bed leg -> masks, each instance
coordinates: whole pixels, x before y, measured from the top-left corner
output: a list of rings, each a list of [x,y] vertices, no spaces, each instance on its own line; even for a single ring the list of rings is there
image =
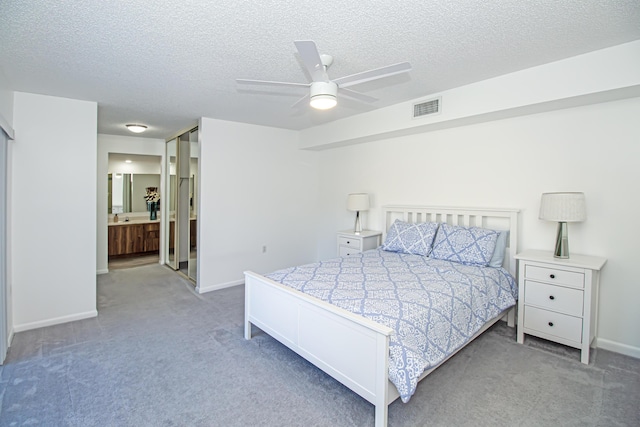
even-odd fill
[[[376,390],[374,402],[375,408],[375,427],[387,427],[388,421],[389,388],[390,384],[388,377],[389,367],[389,336],[377,335],[377,358],[376,380]]]
[[[252,337],[251,331],[252,331],[251,327],[251,323],[249,321],[245,321],[244,332],[244,337],[246,340],[250,340]]]
[[[375,410],[375,427],[387,427],[388,415],[388,406],[385,402],[385,404],[382,404],[376,405]]]
[[[515,327],[515,307],[510,310],[509,311],[507,315],[507,325],[512,328]]]
[[[250,287],[249,278],[245,275],[245,296],[244,319],[244,336],[245,340],[249,340],[252,338],[251,333],[252,332],[251,323],[249,320],[250,302]]]

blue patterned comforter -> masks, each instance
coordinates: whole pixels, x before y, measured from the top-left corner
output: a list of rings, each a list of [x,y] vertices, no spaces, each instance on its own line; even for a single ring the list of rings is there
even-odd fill
[[[500,268],[468,266],[453,262],[432,259],[418,255],[405,254],[375,249],[359,254],[280,270],[266,275],[270,279],[288,286],[394,329],[395,333],[390,338],[389,378],[398,390],[403,402],[407,402],[415,391],[419,377],[425,370],[435,366],[466,343],[488,321],[516,303],[517,284],[507,270]]]

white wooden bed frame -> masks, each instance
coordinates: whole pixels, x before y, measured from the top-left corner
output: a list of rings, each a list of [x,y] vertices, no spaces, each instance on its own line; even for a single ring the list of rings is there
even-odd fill
[[[245,274],[245,309],[244,336],[247,340],[251,339],[252,324],[256,326],[297,353],[371,403],[375,406],[375,427],[387,427],[388,405],[399,397],[396,387],[388,380],[389,356],[389,337],[395,331],[385,326],[278,283],[261,275],[248,271]],[[385,233],[396,218],[412,223],[433,221],[444,222],[454,225],[474,226],[499,230],[509,230],[509,239],[504,266],[515,276],[518,224],[518,209],[459,208],[422,206],[384,206],[382,210],[383,228]],[[473,337],[471,341],[501,318],[506,317],[509,326],[513,327],[515,319],[515,308],[510,308],[490,321]],[[420,379],[425,377],[443,363],[424,372]]]

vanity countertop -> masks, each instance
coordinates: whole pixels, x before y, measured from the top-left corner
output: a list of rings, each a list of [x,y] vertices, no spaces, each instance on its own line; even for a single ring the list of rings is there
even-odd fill
[[[127,221],[121,218],[118,222],[109,221],[107,226],[117,226],[130,224],[142,224],[159,223],[161,219],[152,220],[145,218],[131,218]],[[196,220],[195,216],[190,217],[190,221]],[[171,218],[169,222],[174,222],[176,218]]]
[[[110,221],[107,226],[116,226],[125,225],[140,224],[159,223],[160,221],[159,219],[155,220],[136,218],[135,218],[128,221],[122,220],[117,221],[119,222],[114,222]]]

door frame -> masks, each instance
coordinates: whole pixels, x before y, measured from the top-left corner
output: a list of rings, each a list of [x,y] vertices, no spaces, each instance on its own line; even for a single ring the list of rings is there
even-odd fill
[[[7,267],[8,261],[8,242],[7,233],[9,229],[7,225],[8,219],[8,183],[9,179],[8,164],[8,154],[10,133],[5,132],[4,126],[0,126],[0,169],[3,173],[0,173],[0,366],[4,363],[8,349],[9,344],[8,317],[8,297],[7,293],[8,285],[8,272]]]

